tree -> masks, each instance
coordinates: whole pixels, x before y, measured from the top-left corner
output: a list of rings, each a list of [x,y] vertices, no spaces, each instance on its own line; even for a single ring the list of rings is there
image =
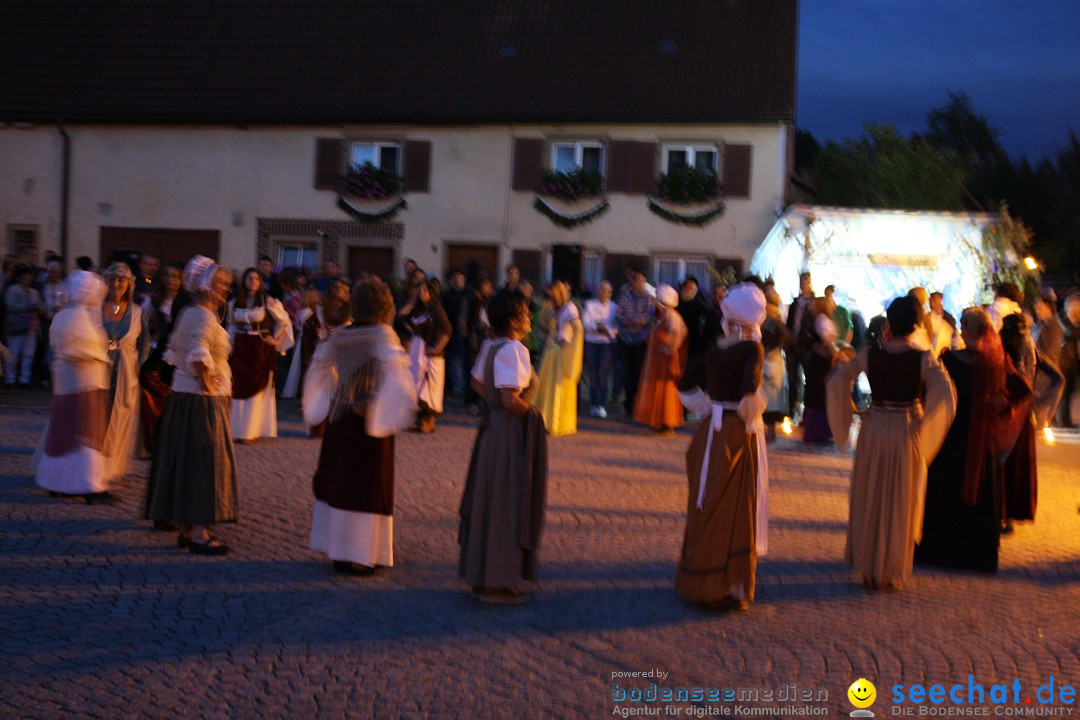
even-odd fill
[[[897,209],[928,210],[962,210],[965,170],[952,151],[936,149],[917,138],[911,141],[904,139],[892,125],[864,124],[864,137],[854,140],[848,139],[839,144],[831,141],[818,152],[814,176],[819,202],[832,205]]]
[[[966,172],[969,197],[975,209],[982,210],[996,207],[1006,200],[1014,189],[1012,182],[1012,164],[1007,154],[998,142],[1000,131],[975,111],[969,96],[964,92],[948,92],[949,102],[940,107],[932,108],[927,115],[927,129],[921,137],[936,150],[953,153],[963,165]]]

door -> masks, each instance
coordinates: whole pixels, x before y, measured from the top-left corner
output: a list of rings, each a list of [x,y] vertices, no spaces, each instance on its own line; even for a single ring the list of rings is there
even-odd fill
[[[176,262],[184,264],[196,254],[201,254],[216,260],[219,256],[220,244],[220,230],[165,229],[115,227],[101,227],[99,264],[104,267],[116,259],[135,264],[144,252],[158,256],[163,263]],[[133,272],[138,265],[132,265]]]
[[[388,283],[393,283],[393,247],[376,247],[358,246],[348,248],[348,263],[347,274],[350,279],[354,281],[358,279],[363,271],[376,276]]]
[[[447,265],[446,270],[458,267],[464,271],[467,283],[475,288],[479,277],[485,276],[491,279],[496,289],[504,285],[505,279],[497,274],[498,252],[498,246],[492,245],[453,243],[448,243],[446,247]]]

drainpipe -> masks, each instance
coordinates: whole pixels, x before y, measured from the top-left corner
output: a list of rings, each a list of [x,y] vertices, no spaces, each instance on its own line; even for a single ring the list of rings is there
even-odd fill
[[[70,138],[64,126],[62,119],[58,119],[58,128],[62,141],[62,166],[60,212],[60,254],[64,259],[65,264],[69,266],[68,247],[68,214],[70,190]]]

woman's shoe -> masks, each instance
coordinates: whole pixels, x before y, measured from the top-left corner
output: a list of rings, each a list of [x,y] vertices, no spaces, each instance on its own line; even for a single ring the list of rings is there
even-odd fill
[[[378,572],[377,568],[347,561],[333,561],[334,570],[339,574],[363,577],[368,577],[375,576]]]
[[[229,547],[221,543],[211,536],[205,543],[198,542],[190,538],[186,538],[187,545],[190,552],[194,554],[201,554],[215,556],[225,555],[230,551]]]
[[[530,598],[527,594],[508,588],[480,588],[474,590],[473,594],[476,599],[482,602],[490,604],[515,605],[527,602]]]

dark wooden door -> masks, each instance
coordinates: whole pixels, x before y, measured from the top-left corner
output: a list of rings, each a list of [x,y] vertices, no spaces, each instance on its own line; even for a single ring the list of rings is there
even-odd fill
[[[376,276],[389,283],[393,281],[393,247],[373,247],[361,246],[359,247],[349,247],[347,276],[354,281],[359,278],[362,271]]]
[[[447,266],[444,270],[459,267],[464,271],[468,284],[475,287],[479,277],[486,276],[491,279],[497,289],[505,280],[497,273],[498,249],[496,245],[453,243],[447,245]]]
[[[198,253],[216,260],[220,257],[220,231],[214,230],[168,229],[117,227],[101,227],[99,265],[106,266],[115,259],[135,263],[143,253],[150,253],[159,257],[163,263],[176,262],[185,263]]]

